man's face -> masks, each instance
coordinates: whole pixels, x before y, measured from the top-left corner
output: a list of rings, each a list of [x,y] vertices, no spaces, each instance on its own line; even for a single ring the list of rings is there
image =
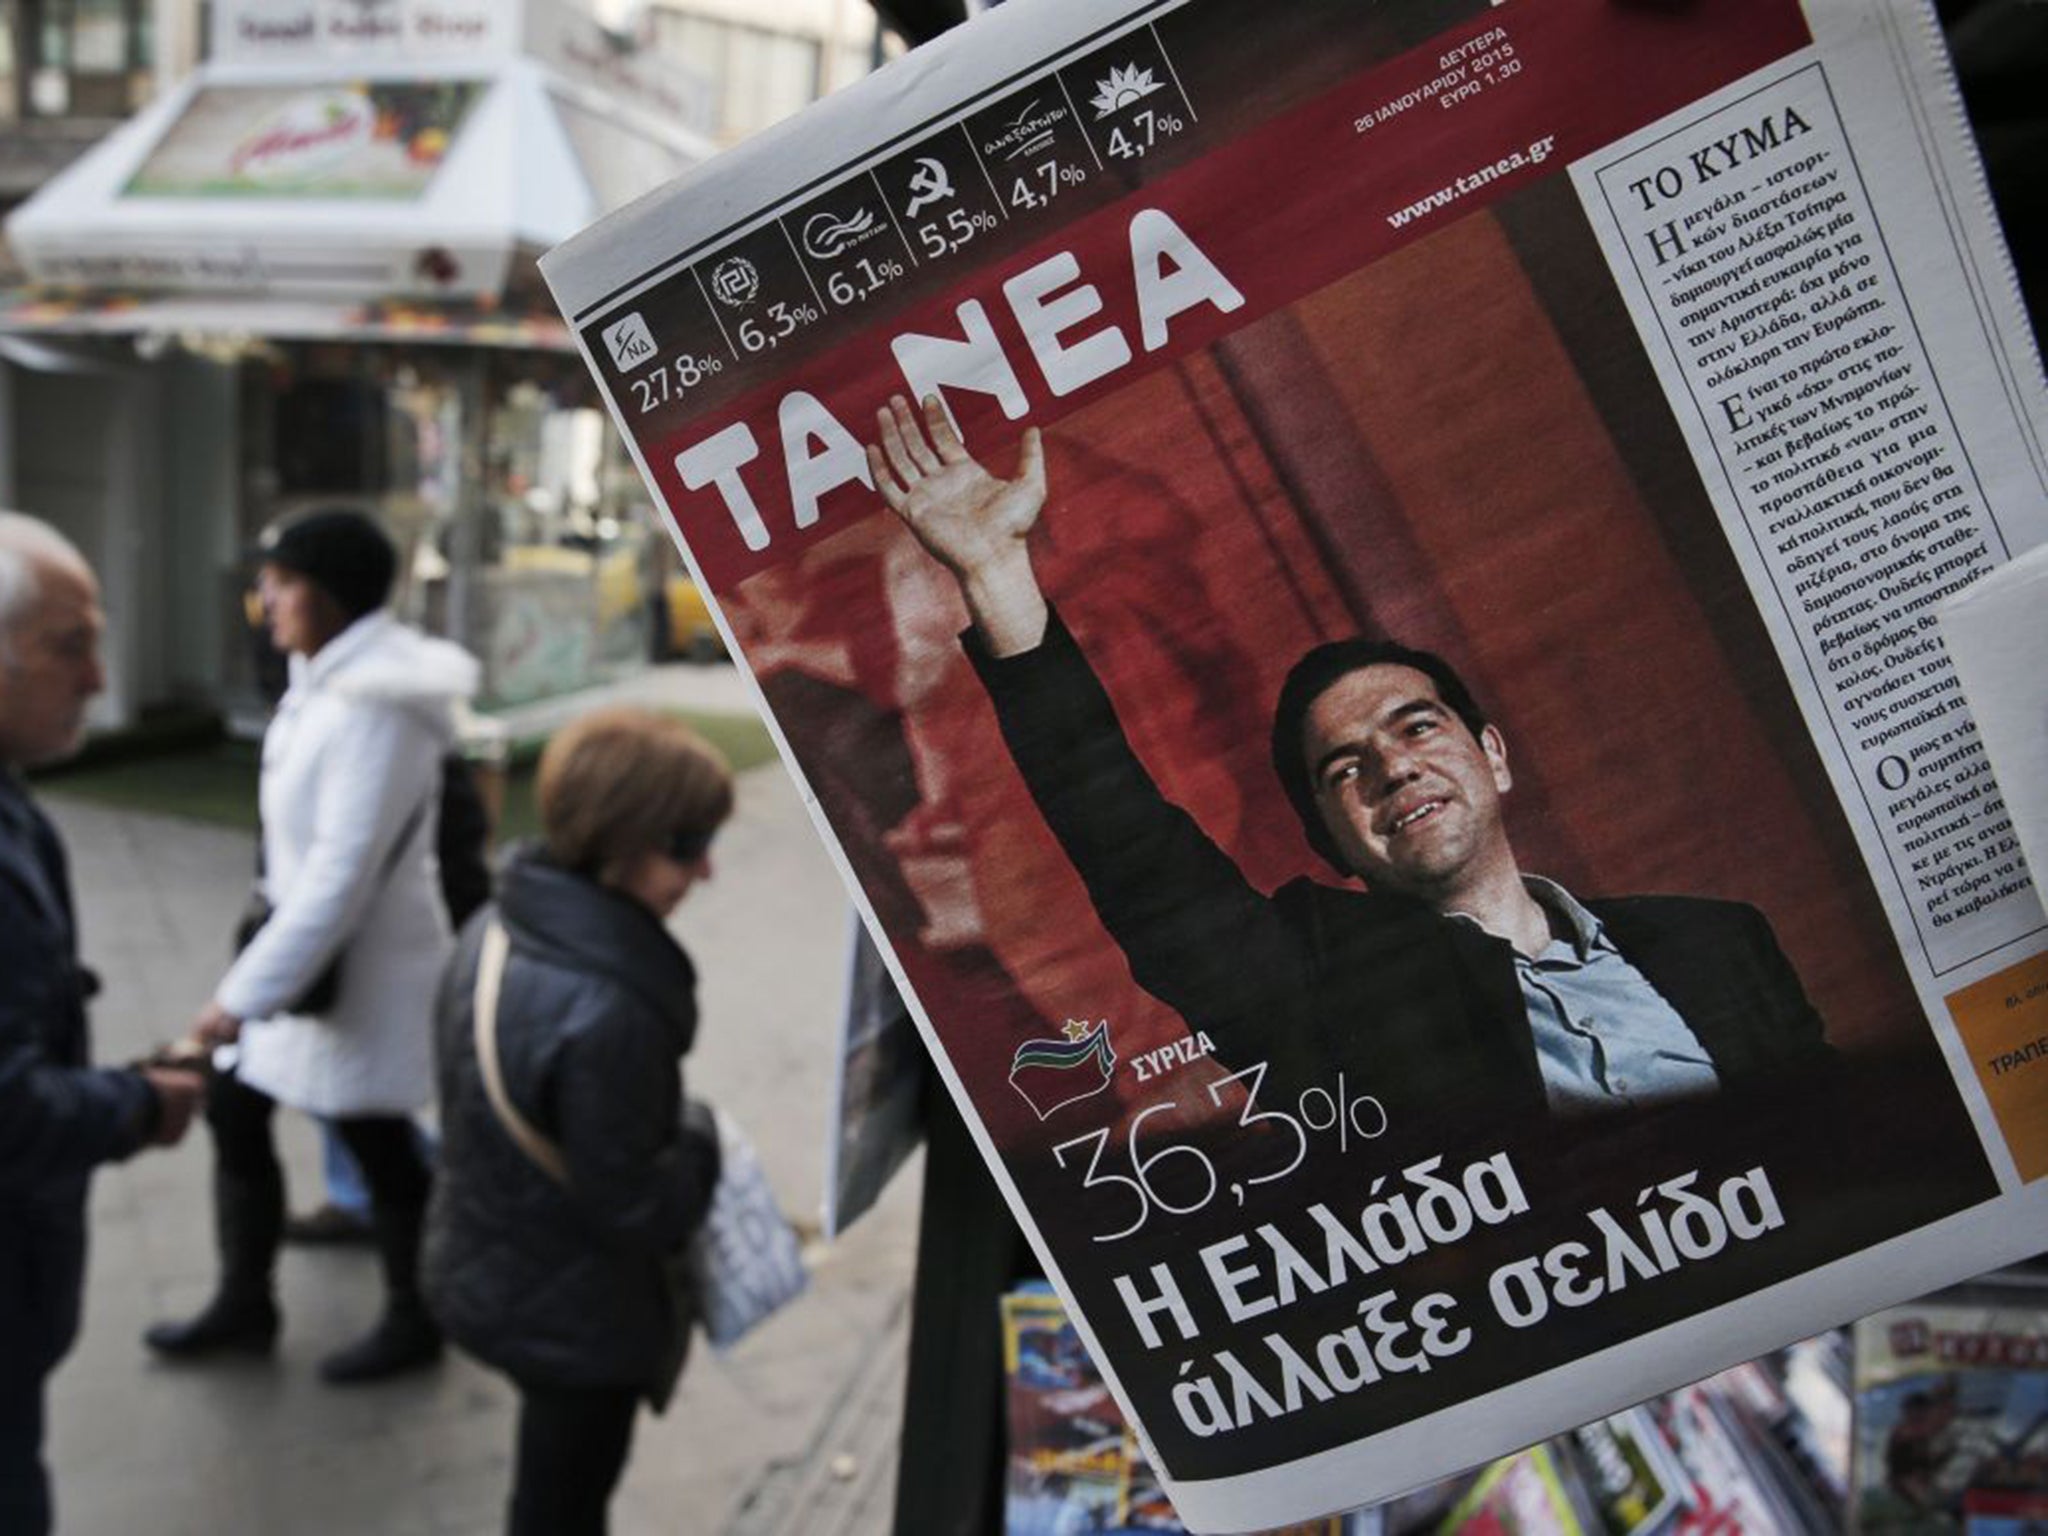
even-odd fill
[[[88,571],[68,564],[39,563],[40,592],[0,647],[0,762],[25,767],[51,762],[75,752],[82,739],[87,706],[106,684],[99,649],[103,626],[97,583]]]
[[[1453,902],[1489,874],[1515,871],[1499,799],[1512,785],[1501,735],[1490,725],[1477,738],[1441,698],[1428,674],[1407,666],[1381,663],[1350,673],[1325,690],[1311,706],[1303,728],[1303,748],[1323,822],[1349,867],[1375,888],[1438,903]]]

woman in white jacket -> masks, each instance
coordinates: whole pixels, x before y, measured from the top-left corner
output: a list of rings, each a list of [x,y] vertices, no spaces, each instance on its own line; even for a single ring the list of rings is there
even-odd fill
[[[238,1045],[233,1067],[210,1087],[207,1114],[216,1150],[215,1200],[222,1273],[216,1297],[195,1317],[150,1328],[147,1344],[172,1357],[272,1350],[280,1322],[272,1283],[284,1216],[284,1185],[270,1124],[277,1102],[330,1119],[363,1169],[373,1197],[373,1222],[388,1291],[383,1316],[368,1335],[322,1362],[322,1375],[334,1382],[375,1380],[437,1359],[441,1337],[420,1301],[416,1281],[421,1224],[431,1181],[409,1118],[433,1093],[431,1018],[438,979],[453,947],[434,866],[442,758],[454,745],[453,705],[476,691],[478,665],[464,650],[401,625],[384,607],[396,570],[396,551],[371,519],[351,510],[315,512],[286,525],[262,546],[260,588],[273,641],[290,656],[290,683],[264,739],[260,789],[263,853],[261,888],[271,913],[224,976],[193,1026],[203,1042]],[[329,964],[338,962],[339,991],[314,1012],[303,1000]]]

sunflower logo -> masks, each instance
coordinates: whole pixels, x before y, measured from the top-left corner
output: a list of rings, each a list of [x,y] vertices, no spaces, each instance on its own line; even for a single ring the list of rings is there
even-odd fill
[[[1090,103],[1094,107],[1096,119],[1101,120],[1133,104],[1161,88],[1161,82],[1155,79],[1151,69],[1131,65],[1112,68],[1107,77],[1099,81]]]

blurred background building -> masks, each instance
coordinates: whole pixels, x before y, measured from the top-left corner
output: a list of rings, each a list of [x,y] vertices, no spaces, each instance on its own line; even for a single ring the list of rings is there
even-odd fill
[[[0,0],[0,504],[30,507],[62,525],[107,575],[112,679],[95,723],[122,728],[163,707],[253,717],[262,707],[242,604],[248,543],[272,518],[334,499],[375,505],[407,545],[406,614],[469,645],[485,661],[487,702],[515,703],[572,690],[674,650],[715,651],[717,639],[664,544],[646,542],[653,514],[536,275],[534,256],[590,220],[963,18],[980,0],[585,0],[393,0]],[[1941,9],[2031,301],[2040,298],[2043,8],[2029,0],[1946,0]]]
[[[595,13],[566,0],[5,0],[0,62],[0,502],[50,517],[91,556],[108,586],[110,686],[95,723],[121,729],[160,709],[200,709],[253,720],[264,707],[244,607],[248,546],[273,518],[337,500],[376,508],[405,546],[404,615],[466,644],[486,663],[486,703],[514,703],[572,691],[677,649],[715,650],[715,637],[653,526],[651,507],[536,272],[538,254],[596,217],[866,72],[905,43],[897,21],[861,0],[667,0]],[[908,37],[954,20],[937,0],[911,0]]]

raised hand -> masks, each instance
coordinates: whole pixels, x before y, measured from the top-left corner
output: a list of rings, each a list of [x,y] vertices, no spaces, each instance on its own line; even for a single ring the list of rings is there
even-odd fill
[[[1021,442],[1016,477],[1007,480],[991,474],[969,454],[935,395],[923,401],[922,422],[904,397],[895,395],[877,417],[879,443],[867,446],[868,462],[880,494],[928,552],[956,576],[977,626],[998,656],[1033,648],[1044,634],[1046,605],[1030,563],[1027,540],[1046,502],[1046,484],[1042,444],[1037,429],[1027,429]]]

